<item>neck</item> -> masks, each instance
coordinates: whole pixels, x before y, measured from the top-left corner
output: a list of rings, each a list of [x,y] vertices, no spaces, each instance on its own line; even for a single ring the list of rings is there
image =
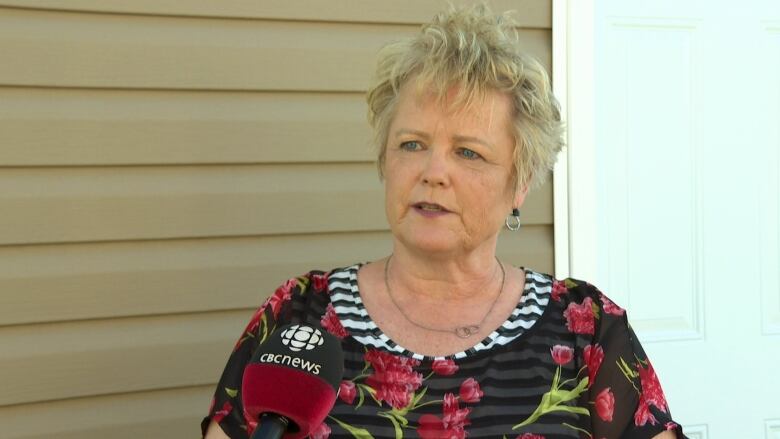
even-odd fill
[[[471,253],[454,257],[450,255],[443,256],[411,251],[401,245],[394,245],[389,275],[395,291],[400,295],[413,295],[422,299],[427,298],[433,300],[453,300],[482,299],[495,296],[494,286],[501,281],[499,264],[495,255],[495,244]]]

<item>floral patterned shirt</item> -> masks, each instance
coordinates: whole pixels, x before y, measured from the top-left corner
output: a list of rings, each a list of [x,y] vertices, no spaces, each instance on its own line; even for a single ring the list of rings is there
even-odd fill
[[[571,279],[559,281],[527,269],[523,296],[511,316],[500,328],[468,350],[446,357],[427,357],[410,352],[392,341],[373,323],[363,307],[357,287],[357,265],[324,273],[316,270],[285,282],[255,313],[236,344],[220,380],[207,417],[202,421],[203,434],[213,418],[231,439],[248,438],[257,425],[245,419],[241,401],[242,372],[257,346],[278,326],[289,323],[318,324],[342,340],[345,362],[339,397],[325,422],[310,436],[314,439],[337,438],[408,438],[437,439],[484,438],[533,439],[573,438],[605,439],[620,438],[651,438],[667,429],[675,432],[678,438],[684,438],[681,427],[673,421],[657,375],[627,321],[625,312],[589,283]]]

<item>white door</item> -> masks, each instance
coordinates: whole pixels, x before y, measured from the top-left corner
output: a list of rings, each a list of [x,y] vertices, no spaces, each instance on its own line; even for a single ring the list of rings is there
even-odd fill
[[[595,120],[590,157],[574,154],[580,139],[570,132],[570,196],[592,201],[570,203],[571,275],[591,279],[629,312],[629,317],[658,372],[673,413],[691,438],[780,438],[780,215],[780,0],[684,1],[596,0],[591,11],[593,30],[593,103]],[[576,70],[569,70],[569,88],[578,87]],[[570,105],[569,119],[578,118],[575,105]],[[587,166],[590,172],[577,172],[580,166]]]

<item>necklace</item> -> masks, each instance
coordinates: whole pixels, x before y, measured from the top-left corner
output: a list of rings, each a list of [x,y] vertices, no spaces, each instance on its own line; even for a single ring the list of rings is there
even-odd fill
[[[471,325],[458,326],[453,329],[443,329],[435,328],[420,324],[410,319],[398,304],[392,294],[390,286],[388,273],[389,269],[389,264],[392,254],[387,259],[384,266],[384,276],[385,286],[389,296],[394,305],[405,319],[414,326],[430,331],[454,334],[458,337],[464,339],[478,333],[481,326],[491,313],[503,291],[506,275],[504,267],[500,260],[496,257],[500,270],[501,268],[502,278],[499,291],[487,312],[479,323]]]

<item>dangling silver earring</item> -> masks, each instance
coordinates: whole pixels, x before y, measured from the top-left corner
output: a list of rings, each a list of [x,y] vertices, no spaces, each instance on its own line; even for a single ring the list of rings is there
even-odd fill
[[[511,214],[506,218],[505,223],[506,227],[511,231],[517,231],[520,227],[521,223],[520,220],[520,213],[518,208],[514,208]]]

